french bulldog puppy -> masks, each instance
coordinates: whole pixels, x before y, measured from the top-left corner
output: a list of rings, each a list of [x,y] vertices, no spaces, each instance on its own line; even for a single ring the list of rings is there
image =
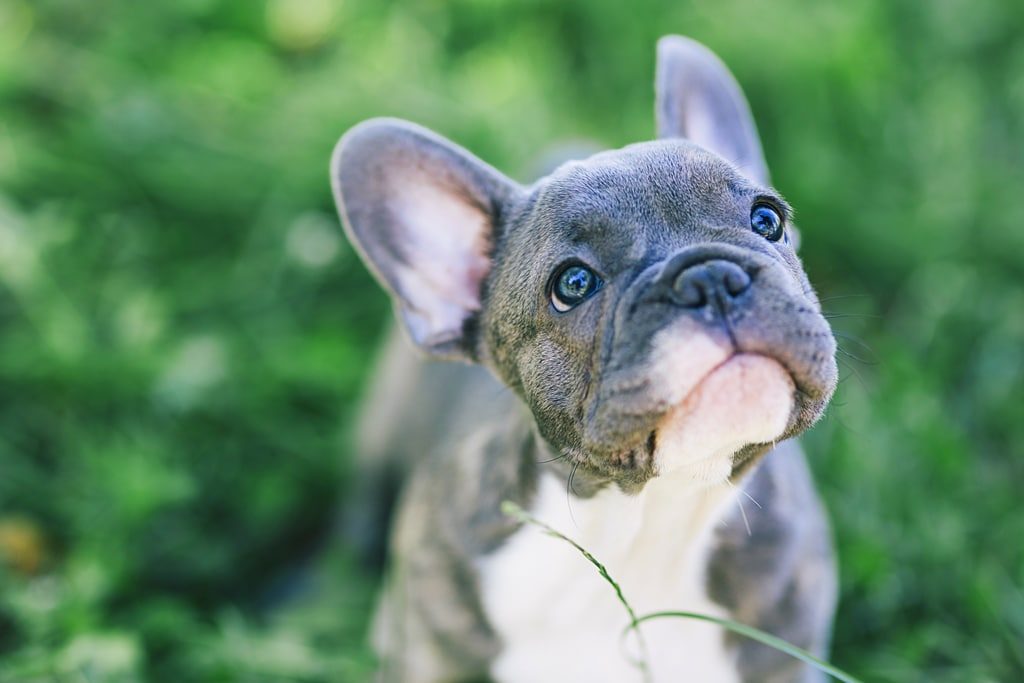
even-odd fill
[[[427,355],[469,364],[422,362],[392,338],[363,418],[361,515],[383,518],[374,506],[396,474],[410,468],[392,527],[389,577],[373,628],[385,682],[492,680],[513,682],[742,681],[761,683],[817,680],[817,674],[794,659],[705,622],[658,619],[641,625],[648,668],[637,667],[637,639],[621,636],[629,618],[611,588],[575,549],[501,513],[501,502],[508,499],[579,542],[605,564],[638,614],[685,609],[737,619],[822,655],[827,649],[836,589],[830,532],[802,454],[792,439],[820,418],[836,386],[835,341],[796,253],[791,209],[770,182],[746,99],[724,65],[706,47],[674,35],[659,41],[656,86],[657,139],[565,164],[530,186],[519,185],[450,141],[411,123],[386,118],[364,122],[343,135],[332,158],[331,175],[337,206],[348,237],[381,285],[391,294],[407,337]]]

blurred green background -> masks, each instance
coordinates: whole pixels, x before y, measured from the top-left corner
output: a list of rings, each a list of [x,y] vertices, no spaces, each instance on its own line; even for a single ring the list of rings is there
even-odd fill
[[[329,191],[326,161],[339,134],[364,117],[396,114],[435,128],[521,180],[551,144],[583,139],[614,147],[652,136],[653,41],[666,32],[686,33],[712,46],[733,69],[750,97],[777,186],[798,209],[805,262],[841,337],[844,382],[827,417],[805,440],[835,526],[843,577],[832,660],[869,681],[1022,681],[1024,671],[1024,6],[1019,0],[681,1],[426,0],[419,2],[301,0],[0,0],[0,681],[360,681],[372,665],[362,636],[376,578],[359,573],[331,536],[346,477],[349,420],[388,317],[387,304],[340,235]]]

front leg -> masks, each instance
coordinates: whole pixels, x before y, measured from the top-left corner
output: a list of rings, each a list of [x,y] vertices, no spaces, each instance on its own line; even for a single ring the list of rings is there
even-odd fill
[[[476,560],[499,546],[519,525],[499,512],[502,500],[511,500],[525,505],[532,492],[536,459],[531,431],[515,419],[502,424],[484,423],[452,443],[442,445],[433,457],[414,472],[399,509],[392,540],[392,569],[374,624],[374,645],[383,662],[379,680],[390,683],[489,681],[489,668],[502,646],[482,608]]]
[[[442,549],[423,548],[423,552],[406,566],[395,566],[378,606],[373,635],[375,648],[381,655],[380,683],[433,683],[438,681],[466,683],[489,680],[487,673],[489,664],[499,651],[499,643],[482,612],[476,590],[476,578],[469,568]]]

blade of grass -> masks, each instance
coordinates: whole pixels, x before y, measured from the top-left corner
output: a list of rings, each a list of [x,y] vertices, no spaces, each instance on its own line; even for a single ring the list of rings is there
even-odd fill
[[[677,611],[666,611],[651,613],[638,617],[632,606],[625,597],[621,587],[611,576],[606,567],[576,541],[536,518],[511,501],[504,501],[501,505],[502,513],[519,521],[537,526],[548,535],[568,543],[583,555],[597,570],[604,580],[611,585],[629,617],[629,623],[623,632],[623,637],[635,631],[641,651],[641,659],[633,662],[642,670],[646,682],[650,680],[647,647],[639,627],[644,622],[664,618],[683,618],[713,623],[737,634],[750,638],[804,662],[845,683],[862,683],[859,679],[816,657],[812,654],[782,639],[753,627],[731,620],[695,612]]]
[[[548,535],[561,540],[571,545],[585,557],[597,570],[604,580],[611,585],[629,617],[629,623],[628,630],[635,632],[640,650],[640,659],[631,661],[641,670],[645,682],[650,682],[650,674],[648,666],[648,651],[642,632],[637,628],[639,623],[635,611],[624,595],[620,586],[611,576],[604,565],[600,562],[588,551],[572,539],[531,515],[512,501],[504,501],[501,505],[502,513],[521,522],[531,524],[540,528]]]
[[[752,639],[802,661],[845,683],[863,683],[858,678],[818,658],[809,652],[773,635],[742,623],[727,619],[699,613],[683,611],[663,611],[643,615],[637,618],[635,623],[626,627],[624,634],[632,630],[635,626],[655,619],[668,618],[685,618],[713,623],[735,633]]]

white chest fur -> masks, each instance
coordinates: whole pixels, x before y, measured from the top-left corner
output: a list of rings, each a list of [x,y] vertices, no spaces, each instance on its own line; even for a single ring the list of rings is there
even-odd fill
[[[629,619],[613,590],[582,555],[567,544],[527,524],[498,550],[479,563],[483,607],[505,646],[491,668],[494,679],[508,683],[583,682],[590,683],[643,681],[642,674],[628,658],[637,651],[632,637],[623,644],[621,634]],[[706,596],[705,570],[715,528],[730,505],[736,504],[735,489],[724,484],[702,489],[670,477],[653,479],[638,496],[626,496],[612,486],[588,500],[571,500],[571,513],[565,489],[550,475],[543,475],[530,513],[578,541],[605,565],[639,615],[663,610],[688,610],[723,616],[725,612]],[[738,680],[732,655],[727,651],[721,627],[686,619],[662,619],[641,626],[647,644],[650,680],[725,683]]]

